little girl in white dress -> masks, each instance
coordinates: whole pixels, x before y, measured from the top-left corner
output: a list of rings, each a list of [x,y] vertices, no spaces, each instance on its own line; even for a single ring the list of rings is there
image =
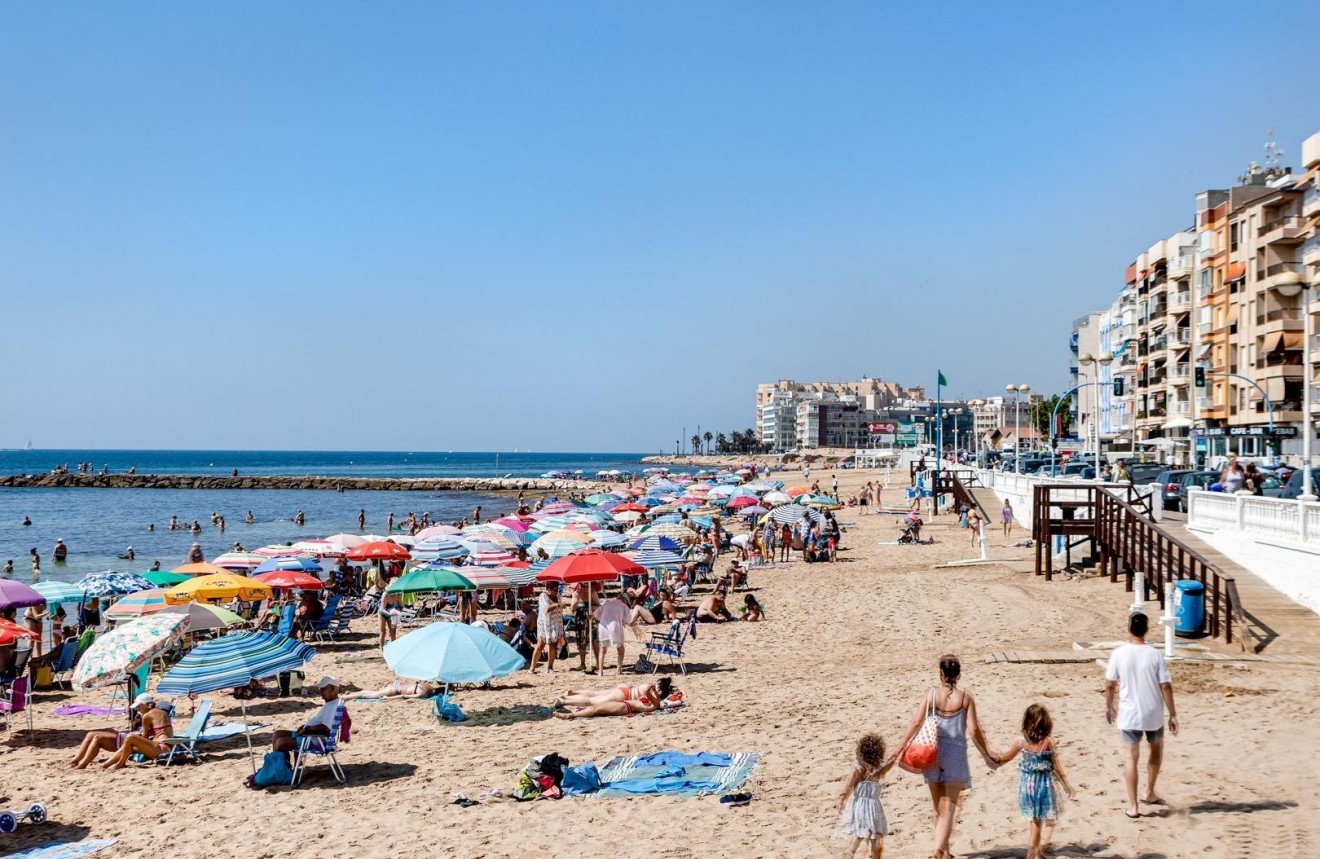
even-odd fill
[[[882,776],[892,765],[885,765],[885,743],[878,734],[868,733],[859,740],[856,753],[856,760],[841,793],[838,804],[842,817],[842,833],[852,838],[845,856],[854,857],[863,840],[869,842],[868,852],[872,859],[879,859],[883,850],[883,838],[889,832],[881,801]]]

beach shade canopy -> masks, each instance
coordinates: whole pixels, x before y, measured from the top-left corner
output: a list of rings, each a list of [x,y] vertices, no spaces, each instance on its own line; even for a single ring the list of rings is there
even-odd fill
[[[791,500],[789,495],[781,491],[774,491],[766,493],[762,500],[765,504],[774,505],[787,504]]]
[[[157,683],[157,694],[178,696],[211,692],[244,686],[253,680],[261,680],[283,672],[297,670],[316,654],[313,648],[289,637],[266,632],[242,632],[225,635],[198,645],[187,654]],[[251,764],[255,773],[255,756],[246,717],[246,701],[240,698]],[[186,620],[187,615],[158,615],[154,617],[177,617]]]
[[[537,555],[543,551],[547,557],[552,559],[562,557],[585,548],[586,542],[581,540],[547,537],[543,537],[534,542],[529,550],[532,555]]]
[[[0,646],[7,646],[15,644],[19,638],[24,637],[31,639],[35,638],[34,634],[24,627],[4,619],[0,619]]]
[[[190,619],[187,615],[159,613],[129,621],[98,637],[78,661],[73,674],[72,684],[75,688],[90,689],[116,682],[125,676],[131,674],[183,636],[189,628]]]
[[[472,533],[462,539],[463,544],[468,547],[470,551],[485,551],[495,549],[516,549],[525,546],[526,542],[520,539],[514,539],[515,536],[521,538],[521,534],[501,529],[494,529],[487,531],[481,531]]]
[[[237,599],[247,601],[258,601],[272,597],[272,587],[257,580],[231,573],[195,577],[168,589],[165,594],[165,599],[168,604],[174,605],[183,604],[195,600],[226,600]]]
[[[254,575],[253,580],[262,582],[273,589],[282,590],[294,589],[305,590],[320,590],[325,586],[320,579],[307,573],[293,570],[278,570]]]
[[[471,551],[468,546],[464,545],[456,536],[444,534],[437,534],[417,542],[411,551],[411,556],[416,559],[423,560],[451,560],[466,557]]]
[[[429,526],[418,531],[414,536],[419,541],[428,539],[435,536],[453,536],[463,533],[460,529],[454,526],[446,524],[438,524]]]
[[[524,667],[525,659],[500,638],[482,628],[460,623],[439,622],[423,627],[386,644],[384,654],[385,662],[396,675],[420,681],[451,683],[480,683],[510,674]]]
[[[623,575],[642,575],[646,570],[637,563],[622,555],[597,549],[582,549],[555,560],[544,569],[537,573],[536,580],[541,581],[553,581],[569,584],[588,582],[613,581]]]
[[[739,514],[747,518],[754,519],[757,517],[762,516],[769,512],[768,508],[759,505],[743,508]]]
[[[615,511],[612,515],[615,521],[622,523],[632,523],[644,518],[645,514],[632,510],[625,511]]]
[[[64,604],[76,603],[80,604],[85,598],[84,592],[79,588],[71,584],[55,581],[46,581],[33,584],[31,588],[44,597],[47,603],[51,604],[66,603]]]
[[[794,499],[795,503],[800,505],[832,508],[841,506],[837,500],[826,496],[805,494]]]
[[[154,586],[162,588],[172,586],[187,581],[190,577],[186,575],[160,570],[144,572],[140,575]]]
[[[225,628],[247,622],[241,616],[222,607],[197,603],[189,603],[184,605],[166,606],[161,610],[160,614],[182,614],[188,616],[190,623],[190,631],[195,631]]]
[[[152,589],[155,585],[140,575],[132,573],[123,573],[116,571],[104,571],[104,572],[88,574],[76,585],[89,597],[104,597],[125,595]]]
[[[523,532],[528,530],[531,523],[520,518],[516,517],[505,517],[494,520],[493,524],[516,531]]]
[[[621,548],[627,545],[627,540],[623,535],[613,531],[601,530],[591,533],[591,545],[596,548],[607,549]]]
[[[391,581],[386,589],[386,593],[419,593],[452,590],[475,590],[476,586],[456,569],[446,565],[425,565],[414,569]]]
[[[265,559],[252,573],[254,577],[260,574],[279,571],[293,571],[307,574],[318,573],[322,571],[322,567],[313,559],[299,556],[295,557],[285,557]]]
[[[469,560],[472,564],[489,567],[497,567],[502,566],[517,559],[514,555],[506,550],[499,550],[497,551],[487,551],[474,553]]]
[[[632,556],[632,560],[637,564],[648,569],[652,569],[681,566],[684,562],[683,558],[675,552],[655,549],[637,551]]]
[[[514,586],[521,586],[533,583],[539,570],[536,566],[525,561],[511,561],[497,567],[493,571],[505,576]],[[543,566],[548,566],[551,561],[546,561]]]
[[[629,549],[648,551],[648,550],[656,550],[672,552],[682,552],[683,544],[679,541],[667,536],[647,534],[629,543]]]
[[[801,505],[789,504],[776,507],[768,515],[775,523],[797,525],[806,516],[810,517],[813,522],[824,522],[824,517],[817,511]]]
[[[213,559],[211,565],[242,574],[246,574],[257,568],[268,559],[263,556],[249,552],[234,552],[225,553]]]
[[[292,556],[303,554],[302,550],[298,549],[290,543],[284,544],[273,544],[265,546],[252,550],[253,553],[266,558]]]
[[[348,547],[328,540],[307,540],[294,542],[291,547],[301,553],[315,558],[336,557],[342,557],[346,552]]]
[[[673,522],[664,522],[645,527],[643,532],[644,536],[668,536],[682,543],[693,541],[698,537],[696,531],[684,525]]]
[[[325,542],[337,544],[346,548],[351,549],[359,546],[367,542],[362,536],[344,533],[340,533],[323,538]]]
[[[737,509],[747,507],[755,506],[759,503],[756,497],[751,495],[739,495],[731,499],[726,506],[732,509]]]
[[[172,569],[172,572],[184,575],[193,576],[201,576],[223,574],[228,574],[234,571],[213,563],[199,562],[197,563],[188,563]],[[258,555],[265,561],[264,557]]]
[[[145,615],[155,614],[166,607],[164,588],[154,588],[125,596],[114,603],[105,613],[105,619],[119,623],[126,622]]]
[[[476,589],[501,589],[513,587],[513,582],[500,569],[477,566],[466,566],[459,571],[461,576],[471,582]]]
[[[351,561],[404,561],[410,559],[411,555],[407,549],[400,545],[386,540],[369,542],[350,548],[345,557]]]

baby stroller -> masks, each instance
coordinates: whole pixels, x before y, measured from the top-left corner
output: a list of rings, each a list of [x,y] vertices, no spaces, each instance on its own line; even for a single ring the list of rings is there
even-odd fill
[[[897,542],[900,544],[917,544],[922,542],[920,538],[920,531],[924,521],[918,515],[910,514],[903,525],[903,529],[898,538]]]

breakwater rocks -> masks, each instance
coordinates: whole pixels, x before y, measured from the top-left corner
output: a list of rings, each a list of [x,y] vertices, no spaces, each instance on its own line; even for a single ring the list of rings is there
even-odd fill
[[[53,473],[37,475],[11,475],[0,477],[0,487],[24,488],[243,489],[323,490],[460,491],[495,493],[527,491],[542,492],[592,492],[609,490],[609,483],[590,481],[506,477],[500,478],[461,477],[427,478],[359,478],[324,476],[292,476],[162,475],[122,474],[98,475]]]

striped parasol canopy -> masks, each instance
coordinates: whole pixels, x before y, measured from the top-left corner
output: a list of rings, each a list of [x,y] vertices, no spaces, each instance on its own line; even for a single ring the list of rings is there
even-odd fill
[[[363,536],[359,535],[343,533],[339,533],[323,538],[325,541],[343,546],[350,549],[361,545],[367,541]]]
[[[418,531],[414,536],[419,541],[426,540],[432,537],[441,536],[453,536],[463,533],[460,529],[454,526],[446,524],[439,524],[426,527]]]
[[[251,552],[264,558],[290,556],[296,556],[304,553],[290,543],[288,544],[272,544],[254,549]]]
[[[249,552],[227,552],[211,560],[211,565],[242,574],[246,574],[254,570],[268,560],[266,557]]]
[[[547,561],[530,564],[524,561],[512,561],[494,568],[494,571],[504,575],[514,586],[521,586],[533,583],[538,572],[548,566],[553,561]]]
[[[154,588],[125,596],[109,607],[105,613],[106,619],[117,622],[129,621],[135,618],[160,612],[167,607],[165,600],[165,590],[161,588]]]
[[[689,527],[673,522],[665,522],[645,527],[643,533],[647,536],[668,536],[680,542],[689,542],[697,539],[697,533]]]
[[[472,551],[456,537],[449,535],[434,535],[416,543],[411,550],[411,554],[414,559],[431,561],[436,560],[452,560],[464,558]]]
[[[504,550],[494,552],[479,552],[472,555],[469,558],[470,563],[482,566],[495,567],[499,567],[511,561],[517,560],[514,555]]]
[[[800,505],[792,504],[786,504],[775,508],[767,515],[771,520],[782,525],[783,524],[797,525],[803,519],[804,515],[809,516],[813,522],[824,523],[824,516],[814,509]]]
[[[342,557],[350,547],[327,540],[307,540],[294,542],[290,548],[298,550],[301,554],[318,558],[335,558]]]
[[[613,515],[616,522],[623,523],[632,523],[638,521],[643,518],[645,514],[636,511],[628,510],[618,512]]]
[[[164,607],[161,614],[182,614],[188,616],[190,623],[190,631],[194,632],[202,630],[221,629],[248,622],[243,617],[223,607],[197,603],[189,603],[185,605],[171,606]]]
[[[116,682],[148,662],[187,632],[191,620],[185,615],[154,614],[132,620],[97,638],[77,663],[72,680],[74,688],[90,689]]]
[[[478,589],[500,589],[512,587],[514,582],[504,573],[504,568],[490,568],[473,565],[468,565],[460,569],[461,575],[469,581]]]
[[[540,538],[529,549],[532,555],[538,555],[543,551],[548,558],[558,558],[584,548],[588,543],[579,540],[556,538]]]
[[[681,566],[684,562],[683,558],[676,552],[660,550],[643,550],[632,553],[631,558],[635,563],[647,569],[652,569]]]
[[[791,499],[789,495],[782,491],[776,490],[765,494],[762,499],[763,503],[770,505],[778,505],[790,503]]]
[[[630,549],[646,551],[656,551],[679,552],[683,551],[683,545],[680,541],[668,536],[656,534],[648,534],[628,544]]]
[[[601,530],[592,532],[590,545],[595,548],[610,549],[622,548],[628,543],[623,535],[613,531]]]
[[[32,584],[31,588],[45,598],[48,604],[52,605],[59,604],[80,604],[85,598],[84,591],[71,584],[51,580]]]
[[[535,534],[539,535],[562,529],[569,525],[571,521],[566,515],[559,514],[542,517],[530,525],[529,531]]]
[[[254,575],[280,571],[290,571],[311,574],[322,572],[322,567],[314,559],[302,557],[283,557],[266,559],[253,571]]]

